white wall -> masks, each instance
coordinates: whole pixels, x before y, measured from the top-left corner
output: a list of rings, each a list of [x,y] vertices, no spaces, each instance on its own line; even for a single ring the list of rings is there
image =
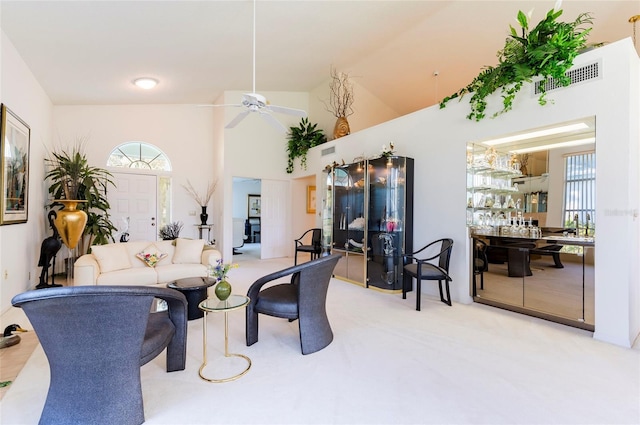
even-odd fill
[[[443,237],[452,237],[455,243],[451,261],[453,300],[468,303],[472,301],[468,291],[470,254],[465,215],[465,146],[468,141],[493,137],[595,115],[597,123],[597,197],[598,237],[596,245],[596,327],[595,338],[629,347],[640,331],[639,259],[638,242],[640,234],[637,217],[639,192],[638,171],[640,160],[638,150],[640,105],[638,57],[629,38],[579,56],[575,62],[576,67],[602,58],[602,79],[552,91],[548,97],[555,102],[541,108],[527,84],[516,99],[512,111],[497,118],[474,122],[467,120],[468,100],[450,102],[444,110],[434,106],[361,131],[312,149],[308,156],[309,169],[316,170],[319,182],[323,167],[332,162],[351,162],[355,156],[376,156],[382,144],[394,141],[398,154],[415,158],[415,196],[414,247],[420,247],[429,241]],[[320,151],[334,145],[337,153],[320,158]],[[425,284],[424,292],[435,295],[435,288]],[[497,105],[501,99],[495,95],[490,105]]]
[[[99,106],[54,106],[53,118],[54,122],[54,146],[72,146],[77,137],[87,136],[88,140],[85,149],[90,164],[109,169],[106,165],[110,153],[118,145],[132,141],[140,141],[154,145],[164,152],[172,163],[172,196],[173,202],[172,221],[180,221],[185,224],[180,236],[187,237],[198,237],[196,225],[200,223],[199,217],[200,207],[188,194],[182,186],[189,180],[198,191],[204,192],[208,182],[213,182],[215,178],[214,165],[214,132],[213,115],[211,109],[188,105],[101,105]],[[214,204],[214,208],[209,214],[213,225],[212,238],[216,238],[218,227]],[[215,191],[219,191],[223,185],[220,183]],[[190,216],[189,211],[195,211],[196,215]]]
[[[45,146],[50,142],[52,119],[52,103],[3,31],[0,35],[1,69],[0,89],[1,101],[30,126],[30,145],[28,219],[27,223],[0,226],[0,309],[2,313],[10,308],[10,301],[13,296],[37,285],[41,268],[37,267],[41,241],[50,234],[45,214],[44,177],[44,168]]]
[[[286,172],[287,160],[286,145],[286,133],[280,132],[270,125],[259,114],[251,113],[242,122],[232,129],[224,129],[223,133],[219,135],[218,141],[223,152],[223,161],[221,170],[224,181],[222,221],[221,226],[222,232],[220,248],[225,259],[232,259],[232,229],[233,207],[232,202],[226,200],[233,200],[233,177],[245,177],[290,182],[290,176]],[[309,93],[287,92],[261,92],[271,104],[307,110],[309,102]],[[220,114],[219,120],[226,124],[232,120],[242,110],[238,108],[215,108]],[[232,104],[240,102],[243,92],[237,91],[227,91],[216,103]],[[286,128],[297,126],[300,120],[298,117],[281,114],[273,114]],[[288,212],[291,208],[291,200],[289,199],[286,206]],[[284,235],[285,239],[292,240],[291,235]]]
[[[393,119],[399,117],[399,114],[357,83],[357,77],[350,77],[354,90],[353,115],[347,117],[351,133],[354,133],[373,126]],[[328,104],[329,96],[329,85],[332,79],[328,79],[309,93],[309,106],[308,111],[310,123],[318,123],[318,128],[323,130],[329,140],[333,140],[333,131],[335,124],[337,118],[331,113],[326,110],[325,103]]]

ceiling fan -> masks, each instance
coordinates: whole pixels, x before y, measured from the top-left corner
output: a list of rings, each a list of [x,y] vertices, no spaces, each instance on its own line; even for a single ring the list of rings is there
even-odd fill
[[[269,104],[265,97],[257,93],[255,89],[256,61],[256,0],[253,0],[253,81],[252,92],[243,94],[241,104],[206,105],[209,106],[221,106],[225,107],[229,106],[246,108],[241,112],[231,121],[224,128],[233,128],[251,113],[257,113],[270,124],[277,129],[283,132],[287,132],[287,128],[271,115],[271,112],[279,113],[302,117],[308,116],[305,110],[273,105]]]

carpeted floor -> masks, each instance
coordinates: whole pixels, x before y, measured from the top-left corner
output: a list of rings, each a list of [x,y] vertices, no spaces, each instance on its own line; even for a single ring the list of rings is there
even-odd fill
[[[626,349],[593,340],[589,332],[477,304],[448,306],[424,294],[422,312],[416,312],[414,294],[405,299],[333,279],[329,289],[328,312],[335,336],[334,342],[322,351],[306,356],[300,353],[297,322],[260,316],[260,341],[251,347],[244,346],[244,311],[231,312],[229,316],[229,350],[250,356],[254,364],[248,374],[236,381],[222,384],[207,383],[197,376],[202,357],[202,319],[189,322],[187,368],[183,372],[165,373],[164,354],[141,368],[146,424],[587,424],[640,424],[640,347]],[[39,346],[0,403],[2,424],[36,424],[46,396],[49,374],[45,355]],[[233,258],[241,264],[229,274],[235,292],[244,294],[252,281],[266,273],[291,265],[291,259],[244,261],[240,255]],[[224,363],[223,315],[209,314],[208,362],[217,366]],[[219,373],[234,373],[235,363]]]

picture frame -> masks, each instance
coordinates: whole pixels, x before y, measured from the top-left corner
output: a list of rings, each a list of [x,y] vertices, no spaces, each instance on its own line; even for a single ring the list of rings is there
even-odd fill
[[[311,214],[315,214],[316,212],[316,186],[312,185],[308,186],[307,187],[307,203],[306,207],[307,213]]]
[[[248,194],[248,218],[259,218],[261,211],[261,195],[257,194]]]
[[[0,104],[1,121],[0,128],[0,186],[2,190],[0,200],[0,225],[26,223],[28,218],[29,182],[30,127],[4,104]]]

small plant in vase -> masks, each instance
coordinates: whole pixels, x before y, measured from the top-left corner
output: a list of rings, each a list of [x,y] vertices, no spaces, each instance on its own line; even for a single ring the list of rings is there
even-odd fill
[[[222,259],[218,259],[215,266],[210,266],[209,271],[209,276],[216,279],[217,283],[214,290],[216,297],[222,301],[225,301],[231,294],[232,288],[230,284],[227,280],[227,275],[229,271],[233,268],[238,268],[238,263],[230,264],[232,263],[224,264]]]
[[[173,222],[168,224],[161,227],[159,232],[159,236],[164,240],[174,240],[178,238],[181,231],[183,227],[183,222]]]

